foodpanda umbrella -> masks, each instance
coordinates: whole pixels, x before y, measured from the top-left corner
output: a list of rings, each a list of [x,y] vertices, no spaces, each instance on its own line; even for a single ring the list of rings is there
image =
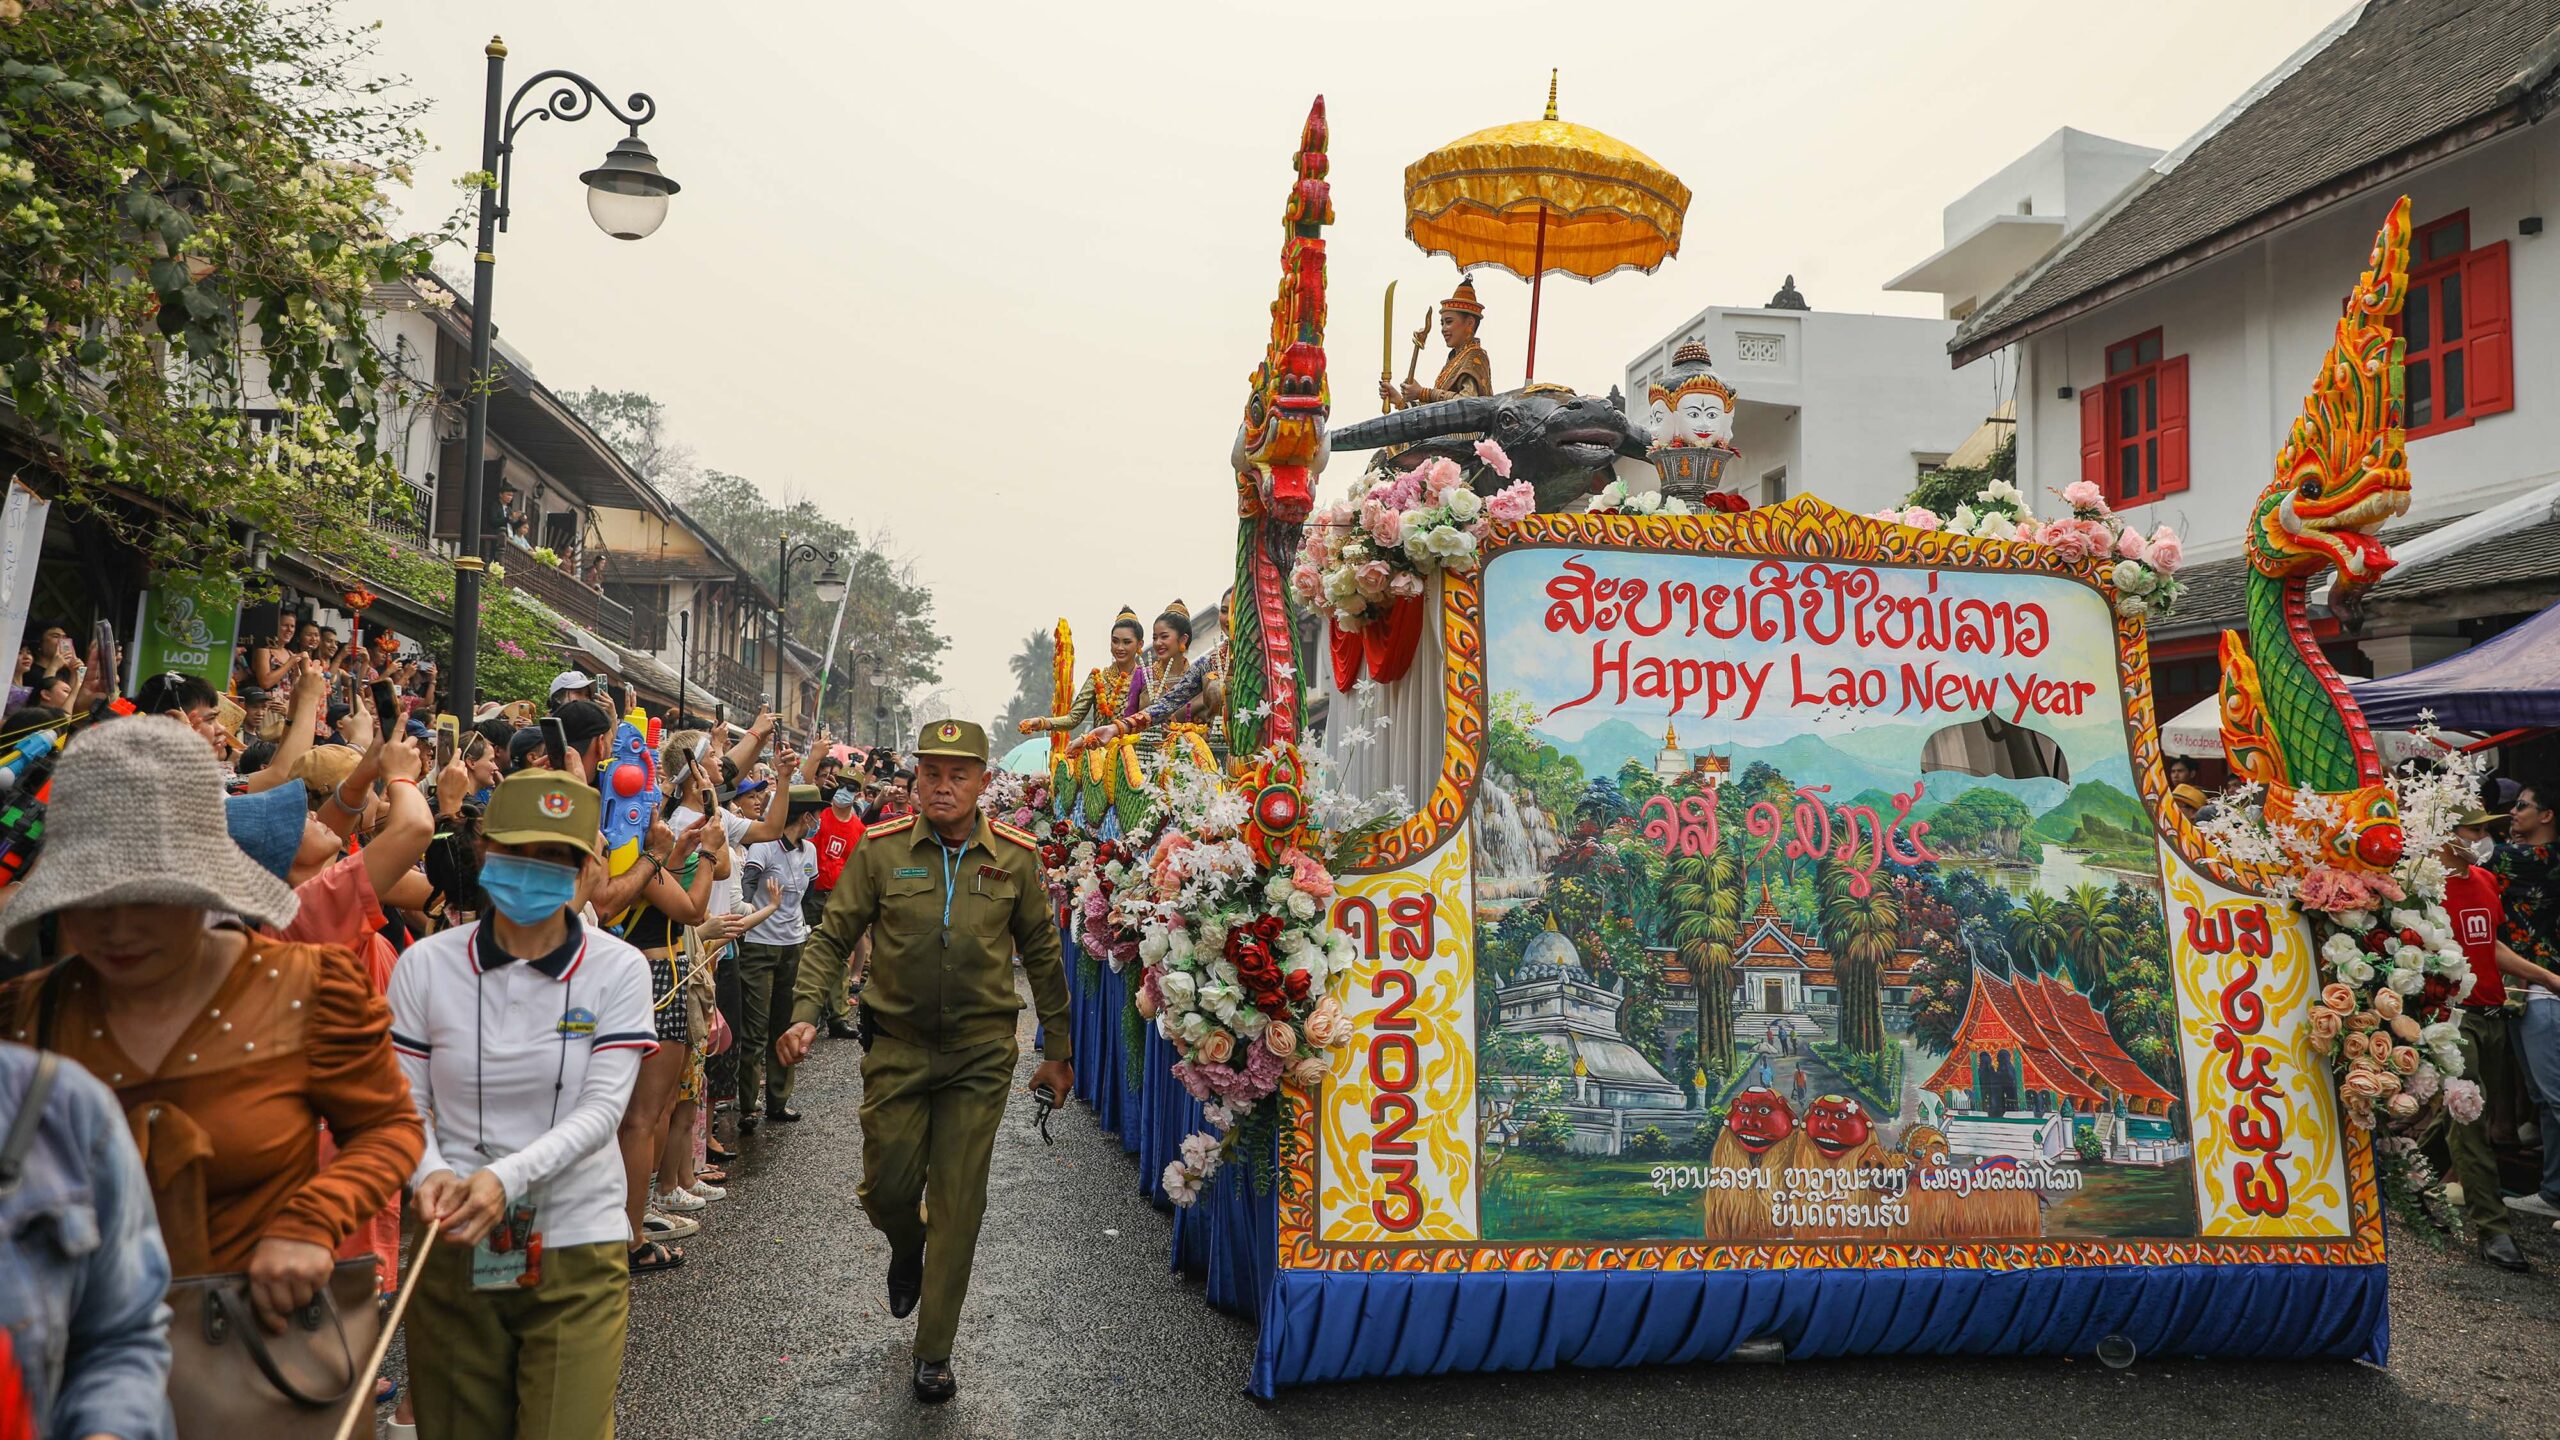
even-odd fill
[[[1543,274],[1557,272],[1590,282],[1627,268],[1650,272],[1678,251],[1690,191],[1679,179],[1640,151],[1597,130],[1558,119],[1553,73],[1543,120],[1502,125],[1469,134],[1422,157],[1405,169],[1406,233],[1422,250],[1450,256],[1462,268],[1488,266],[1532,281],[1526,378],[1532,379]]]

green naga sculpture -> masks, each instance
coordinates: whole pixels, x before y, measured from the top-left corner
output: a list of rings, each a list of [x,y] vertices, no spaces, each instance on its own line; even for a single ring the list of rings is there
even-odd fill
[[[2320,822],[2326,863],[2350,871],[2386,871],[2400,858],[2404,842],[2388,772],[2355,700],[2320,648],[2309,614],[2308,587],[2322,571],[2335,566],[2340,591],[2373,584],[2395,563],[2375,532],[2407,509],[2410,487],[2402,419],[2402,342],[2393,325],[2405,302],[2410,260],[2410,206],[2405,196],[2395,205],[2377,235],[2367,268],[2348,299],[2322,369],[2252,515],[2246,538],[2248,632],[2223,636],[2220,707],[2226,755],[2236,775],[2265,787],[2267,819],[2279,826],[2298,822],[2307,793],[2323,796],[2328,817]]]

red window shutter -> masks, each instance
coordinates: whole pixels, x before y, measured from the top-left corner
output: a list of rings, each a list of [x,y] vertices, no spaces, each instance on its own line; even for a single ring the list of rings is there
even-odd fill
[[[2473,417],[2512,410],[2514,405],[2508,241],[2502,241],[2467,252],[2462,261],[2467,331],[2467,416]]]
[[[2080,401],[2082,479],[2104,488],[2106,484],[2108,448],[2106,398],[2106,387],[2102,384],[2081,391]]]
[[[2184,491],[2189,485],[2189,421],[2188,356],[2182,355],[2162,361],[2159,372],[2158,412],[2159,428],[2159,465],[2158,484],[2160,493]]]

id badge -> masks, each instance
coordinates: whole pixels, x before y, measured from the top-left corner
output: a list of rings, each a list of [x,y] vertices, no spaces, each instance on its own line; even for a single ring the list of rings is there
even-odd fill
[[[529,1192],[511,1204],[496,1225],[474,1246],[471,1261],[471,1286],[474,1291],[493,1292],[536,1288],[540,1283],[543,1239],[537,1224],[540,1206],[538,1193]]]

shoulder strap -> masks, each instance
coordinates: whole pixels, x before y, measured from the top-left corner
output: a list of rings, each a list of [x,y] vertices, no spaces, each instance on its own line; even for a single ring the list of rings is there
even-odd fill
[[[37,1003],[34,1033],[35,1048],[50,1052],[52,1034],[60,1003],[60,978],[63,967],[67,962],[58,961],[43,973],[37,987]]]
[[[12,1189],[17,1184],[39,1128],[42,1115],[61,1063],[57,1053],[46,1050],[39,1052],[34,1070],[4,1139],[0,1139],[0,1194]]]

